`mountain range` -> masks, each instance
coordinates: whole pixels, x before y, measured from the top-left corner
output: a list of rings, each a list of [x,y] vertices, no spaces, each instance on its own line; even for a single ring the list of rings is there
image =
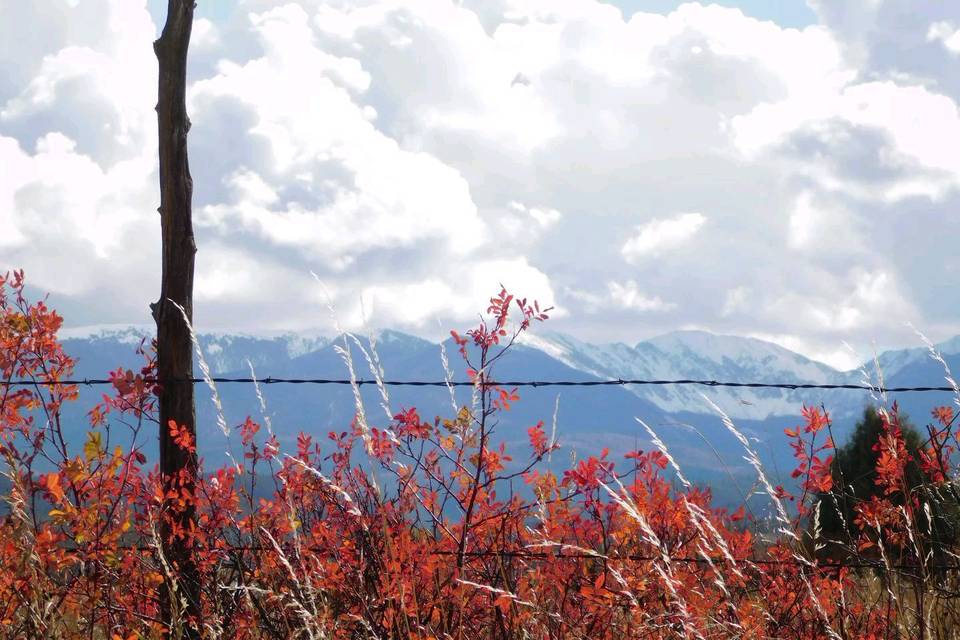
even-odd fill
[[[691,477],[728,487],[733,479],[747,492],[751,481],[741,447],[704,396],[728,414],[752,443],[776,480],[788,481],[792,462],[782,429],[799,424],[802,405],[823,405],[833,417],[835,437],[842,443],[866,405],[877,401],[869,392],[849,390],[788,390],[665,385],[659,386],[549,387],[520,388],[521,399],[501,420],[497,433],[512,451],[526,453],[526,428],[542,419],[550,430],[554,417],[564,463],[609,447],[615,459],[633,448],[650,449],[650,437],[635,419],[640,418],[656,431]],[[635,344],[590,344],[560,333],[528,332],[498,365],[497,378],[504,380],[688,379],[788,383],[861,384],[868,375],[876,382],[875,363],[867,363],[859,370],[842,372],[767,341],[696,331],[677,331]],[[258,377],[345,378],[348,370],[334,345],[344,346],[343,338],[287,334],[273,337],[203,333],[198,340],[214,376],[249,377],[251,364]],[[348,428],[355,411],[352,390],[346,385],[262,385],[267,412],[283,447],[292,449],[300,430],[318,436]],[[141,328],[105,329],[64,339],[65,350],[77,360],[76,376],[98,378],[119,366],[140,368],[134,347],[148,334]],[[373,336],[375,350],[388,380],[444,380],[440,344],[387,329]],[[390,387],[388,407],[372,384],[361,391],[370,424],[386,424],[388,415],[415,405],[423,417],[452,414],[450,391],[444,387]],[[886,352],[877,357],[886,386],[943,386],[945,372],[924,347]],[[218,464],[239,447],[238,438],[228,438],[216,428],[214,408],[206,385],[197,385],[198,448],[207,461]],[[246,416],[261,417],[262,409],[251,385],[221,383],[218,388],[228,425],[240,424]],[[926,424],[931,407],[954,403],[952,394],[935,392],[890,395],[919,426]],[[83,444],[84,414],[105,390],[85,387],[70,419],[70,441]],[[372,379],[370,367],[358,344],[371,354],[371,337],[348,340],[357,377]],[[960,337],[936,346],[950,367],[960,371]],[[455,346],[449,339],[444,344],[454,379],[467,379]],[[457,388],[456,403],[468,404],[470,389]]]

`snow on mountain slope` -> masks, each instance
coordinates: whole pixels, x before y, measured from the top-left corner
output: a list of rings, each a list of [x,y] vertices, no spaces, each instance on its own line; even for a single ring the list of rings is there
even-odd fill
[[[834,384],[843,383],[862,383],[864,376],[859,370],[841,372],[772,343],[757,339],[713,334],[705,331],[674,331],[631,346],[623,343],[591,344],[560,333],[533,331],[522,334],[520,342],[569,367],[596,378],[660,380],[686,379],[749,382]],[[836,416],[855,415],[871,397],[859,391],[759,389],[668,385],[633,385],[627,389],[666,413],[714,413],[700,394],[706,395],[734,418],[760,420],[773,416],[798,415],[803,404],[824,404]],[[246,371],[248,359],[253,363],[259,376],[275,375],[291,361],[329,346],[334,338],[293,334],[266,337],[206,332],[199,337],[207,359],[214,373]],[[152,334],[149,327],[97,327],[87,331],[71,330],[63,336],[88,364],[95,364],[100,374],[129,360],[117,360],[119,354],[132,354],[131,347]],[[902,372],[919,371],[930,356],[925,347],[884,352],[877,357],[887,382]],[[423,355],[424,340],[391,329],[375,332],[379,349],[399,359],[403,353],[416,362]],[[960,354],[960,336],[936,346],[946,356]],[[439,355],[428,349],[431,366],[439,362]],[[873,362],[867,362],[863,367],[875,379]],[[930,380],[910,380],[906,383],[931,384]],[[527,372],[533,379],[539,379],[537,370]]]
[[[674,366],[688,367],[692,364],[698,367],[716,367],[721,371],[727,371],[758,376],[765,379],[775,377],[786,382],[801,381],[823,383],[831,381],[837,372],[827,365],[819,363],[772,343],[753,338],[717,335],[702,331],[675,331],[638,344],[637,349],[642,350],[649,345],[663,353]]]
[[[289,333],[275,336],[259,336],[223,333],[201,333],[199,339],[205,358],[214,374],[247,369],[248,358],[258,370],[320,349],[329,344],[330,338]],[[155,333],[152,326],[99,326],[61,331],[61,337],[70,352],[76,352],[84,364],[94,364],[105,371],[121,366],[134,366],[140,362],[133,357],[135,347],[145,340],[149,342]],[[117,359],[111,363],[110,357]]]
[[[565,335],[545,332],[525,339],[526,343],[573,367],[601,378],[659,380],[681,379],[829,384],[847,382],[850,376],[774,344],[757,339],[717,335],[701,331],[677,331],[642,342],[633,347],[620,343],[601,345],[587,344]],[[636,386],[629,387],[637,395],[652,402],[666,412],[710,413],[710,409],[701,394],[707,395],[734,418],[762,419],[772,415],[797,415],[804,401],[808,404],[823,400],[834,406],[839,401],[844,407],[854,401],[854,394],[842,391],[824,392],[805,390],[754,389],[666,385],[660,386]]]
[[[199,340],[208,364],[215,373],[248,369],[247,359],[253,364],[258,375],[268,375],[267,371],[259,371],[263,367],[270,367],[280,362],[313,352],[329,344],[329,338],[318,336],[311,336],[292,334],[285,334],[273,337],[259,337],[244,335],[220,334],[200,334]]]
[[[75,328],[61,329],[58,334],[61,340],[100,342],[108,341],[123,344],[137,345],[144,338],[149,338],[155,331],[154,326],[144,325],[95,325]]]
[[[897,375],[906,368],[920,364],[930,359],[929,349],[925,346],[918,346],[913,348],[885,351],[877,356],[884,378],[888,379]],[[944,356],[948,356],[960,354],[960,335],[934,345],[937,351]],[[868,372],[872,373],[874,369],[873,362],[867,362],[866,367]],[[919,336],[916,342],[921,343]]]

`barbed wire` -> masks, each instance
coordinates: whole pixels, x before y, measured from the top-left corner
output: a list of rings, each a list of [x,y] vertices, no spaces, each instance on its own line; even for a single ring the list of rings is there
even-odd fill
[[[796,390],[854,390],[881,393],[934,392],[956,392],[952,386],[937,386],[887,387],[862,384],[800,383],[776,382],[748,382],[693,379],[672,379],[666,380],[648,379],[564,380],[511,380],[482,382],[434,380],[395,380],[316,378],[290,378],[269,376],[264,378],[240,377],[187,378],[171,379],[165,382],[155,378],[143,378],[144,382],[150,384],[194,384],[207,382],[220,383],[319,385],[373,385],[419,387],[539,387],[651,386],[689,385],[713,387]],[[70,378],[70,379],[45,381],[41,380],[17,379],[0,380],[0,386],[14,387],[21,386],[29,387],[62,385],[85,386],[112,385],[115,381],[111,379]]]
[[[712,565],[729,563],[728,559],[723,557],[711,558],[682,556],[633,554],[621,555],[606,555],[601,553],[573,552],[542,552],[513,550],[460,551],[450,550],[433,550],[425,552],[427,556],[477,558],[505,558],[525,560],[559,560],[568,561],[583,560],[653,562],[668,560],[672,563],[694,565]],[[790,566],[806,569],[838,570],[843,569],[876,569],[884,571],[915,571],[922,568],[928,571],[960,571],[960,565],[889,564],[880,560],[832,561],[818,561],[803,559],[737,558],[735,563],[767,567]],[[246,552],[251,553],[276,552],[276,547],[263,545],[229,545],[209,547],[206,551],[211,552],[220,551],[226,553]],[[156,545],[140,544],[136,545],[122,545],[109,551],[156,552]],[[335,554],[333,549],[310,546],[305,548],[308,552]],[[79,548],[66,548],[67,553],[80,552]]]

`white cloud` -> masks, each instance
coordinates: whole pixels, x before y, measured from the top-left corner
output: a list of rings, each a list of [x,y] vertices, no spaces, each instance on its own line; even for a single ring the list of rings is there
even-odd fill
[[[419,330],[472,317],[499,282],[563,307],[555,328],[604,339],[637,339],[637,314],[644,314],[644,333],[695,324],[723,332],[793,337],[798,348],[832,357],[838,340],[897,340],[904,318],[943,333],[960,331],[958,303],[936,293],[936,283],[960,271],[949,240],[960,229],[949,215],[960,203],[960,84],[954,72],[959,4],[886,0],[862,3],[815,0],[823,24],[798,30],[752,19],[735,10],[689,2],[667,15],[638,12],[625,20],[617,8],[592,0],[366,0],[362,2],[243,0],[229,19],[196,21],[189,92],[191,163],[195,179],[198,319],[221,328],[303,328],[326,324],[325,302],[307,274],[317,270],[346,318],[357,320],[361,297],[375,309],[376,323]],[[16,4],[0,27],[0,268],[24,266],[34,284],[65,301],[68,322],[142,322],[156,292],[158,253],[154,34],[156,30],[142,4],[123,0],[93,0],[70,7],[52,0]],[[17,24],[32,24],[28,38]]]
[[[243,65],[223,64],[215,77],[194,83],[190,97],[197,129],[218,116],[218,105],[237,103],[250,110],[254,125],[239,134],[264,140],[273,160],[258,171],[243,166],[227,180],[233,191],[227,201],[206,206],[197,221],[216,229],[240,227],[280,247],[291,247],[344,268],[361,252],[405,246],[427,239],[441,243],[460,256],[483,243],[484,229],[464,178],[428,154],[406,151],[374,127],[358,98],[369,88],[370,78],[356,59],[330,55],[315,46],[308,14],[294,4],[251,15],[252,27],[266,54]],[[299,183],[321,194],[282,201],[270,184],[286,186]],[[323,187],[333,171],[337,174],[333,183]]]
[[[625,260],[629,262],[634,262],[649,256],[657,256],[682,246],[693,237],[706,221],[706,217],[699,213],[684,213],[668,218],[657,218],[637,227],[637,233],[623,244],[621,252]]]
[[[545,229],[554,225],[561,219],[562,215],[557,209],[549,208],[529,207],[516,201],[512,201],[507,204],[509,209],[521,215],[526,215],[533,219],[540,228]]]
[[[956,28],[953,24],[947,21],[941,21],[931,24],[927,34],[927,39],[931,41],[939,41],[949,51],[954,54],[960,54],[960,29]]]
[[[727,291],[721,312],[721,316],[727,317],[737,313],[749,313],[748,301],[751,293],[750,287],[738,286]]]
[[[659,295],[647,295],[636,281],[632,280],[621,282],[611,280],[606,283],[605,289],[598,291],[569,288],[564,290],[565,297],[576,302],[575,309],[578,314],[596,314],[608,312],[612,309],[630,312],[632,316],[637,313],[662,312],[671,311],[678,306],[674,303],[664,301]]]
[[[849,270],[833,290],[819,296],[803,296],[793,293],[785,294],[766,309],[767,313],[791,315],[812,325],[821,327],[831,333],[868,337],[870,332],[887,323],[896,322],[902,326],[912,317],[916,317],[916,310],[907,296],[901,289],[894,275],[884,269],[870,270],[860,267]]]
[[[937,94],[922,86],[902,86],[890,81],[850,85],[833,95],[795,101],[761,104],[748,114],[736,117],[732,123],[739,149],[751,156],[787,140],[789,136],[807,128],[820,126],[824,123],[843,122],[852,126],[871,129],[889,137],[888,162],[895,162],[899,156],[929,170],[948,174],[947,178],[955,188],[960,177],[960,156],[943,147],[942,139],[960,139],[960,113],[955,102],[947,96]],[[895,181],[888,192],[896,198],[898,186]],[[903,189],[901,184],[900,193],[904,196],[913,195],[909,189]],[[826,183],[832,176],[821,174],[820,181]],[[927,195],[934,196],[939,192],[931,189]],[[847,140],[841,139],[837,143],[844,144]]]
[[[647,296],[640,289],[639,284],[632,280],[621,283],[613,281],[608,283],[609,300],[615,305],[627,310],[645,312],[667,311],[675,308],[676,304],[665,302],[658,296]]]
[[[217,46],[221,44],[220,31],[218,27],[211,20],[203,18],[195,18],[191,35],[190,47],[193,52],[206,52],[215,50]]]
[[[128,251],[140,252],[138,258],[152,257],[156,253],[145,248],[145,234],[158,231],[157,218],[146,184],[154,175],[154,161],[140,157],[121,161],[105,170],[89,156],[78,152],[75,141],[57,131],[37,138],[34,153],[24,151],[14,139],[0,135],[0,162],[6,169],[6,179],[0,182],[0,224],[6,229],[0,241],[7,257],[0,269],[16,266],[8,261],[25,260],[30,268],[31,284],[47,291],[72,295],[86,295],[102,285],[100,278],[111,260],[125,260]],[[114,285],[126,290],[135,283],[119,280]],[[38,255],[42,260],[30,259]]]
[[[433,331],[438,319],[451,316],[460,319],[476,316],[478,300],[486,300],[499,291],[502,284],[510,292],[539,302],[541,308],[555,307],[551,312],[551,317],[563,317],[565,310],[558,308],[549,278],[522,258],[506,260],[492,260],[452,266],[443,276],[437,275],[418,282],[399,285],[374,285],[363,288],[361,295],[366,313],[379,324],[407,326]],[[354,327],[360,323],[359,300],[347,319]]]
[[[831,342],[823,343],[812,341],[796,335],[756,333],[752,333],[747,336],[777,344],[792,351],[803,354],[811,359],[828,365],[840,371],[849,371],[855,369],[863,364],[864,360],[845,346],[834,347]]]
[[[41,1],[13,6],[0,27],[0,151],[0,225],[1,269],[25,267],[29,283],[41,291],[82,300],[90,313],[132,309],[126,296],[159,279],[131,261],[157,258],[148,237],[158,231],[156,207],[150,188],[156,174],[155,58],[150,46],[154,31],[146,11],[130,2],[92,2],[70,8]],[[118,300],[116,305],[97,304],[97,297],[107,295]],[[146,300],[135,304],[146,309]]]
[[[860,222],[854,214],[840,204],[828,198],[820,198],[812,191],[802,191],[797,197],[789,216],[789,224],[787,234],[787,246],[793,249],[800,250],[810,253],[829,254],[835,256],[843,254],[859,254],[870,250],[864,241],[870,229]]]

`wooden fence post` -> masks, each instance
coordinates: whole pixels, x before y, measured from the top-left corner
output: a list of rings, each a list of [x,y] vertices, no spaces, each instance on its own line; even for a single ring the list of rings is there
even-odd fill
[[[190,126],[185,104],[187,56],[195,6],[193,0],[168,0],[167,17],[160,38],[153,43],[159,64],[158,115],[160,188],[161,192],[162,274],[160,300],[150,306],[157,326],[157,370],[161,388],[159,403],[160,431],[159,435],[160,469],[164,488],[194,495],[197,473],[197,455],[173,442],[168,424],[173,421],[196,437],[193,383],[183,381],[193,378],[193,357],[190,333],[182,314],[171,301],[181,306],[192,321],[192,296],[196,247],[192,225],[192,185],[187,152],[187,137]],[[196,523],[195,507],[192,503],[183,508],[165,499],[160,524],[161,546],[170,571],[162,591],[161,605],[163,621],[170,625],[171,637],[178,633],[187,638],[199,638],[201,585],[191,535],[181,536],[177,532],[192,531]]]

